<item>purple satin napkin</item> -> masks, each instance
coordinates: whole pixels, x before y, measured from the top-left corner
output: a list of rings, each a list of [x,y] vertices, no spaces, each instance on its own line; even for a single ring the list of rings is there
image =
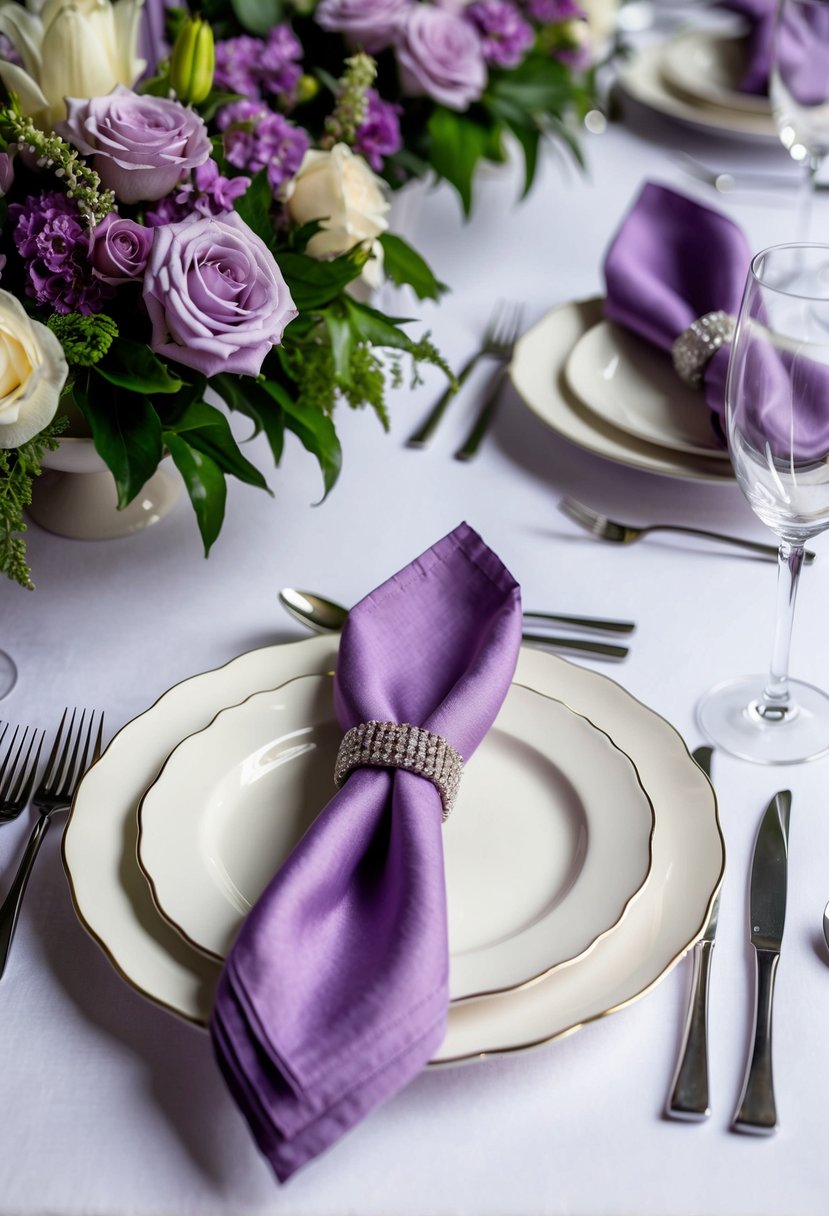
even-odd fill
[[[751,252],[742,231],[727,216],[666,187],[647,182],[615,235],[605,259],[606,298],[605,313],[608,318],[640,335],[647,341],[669,352],[676,338],[702,315],[721,310],[736,318],[751,260]],[[718,420],[723,417],[729,347],[721,347],[707,365],[704,375],[704,399]]]
[[[779,72],[787,90],[798,104],[808,106],[823,104],[829,94],[829,6],[820,2],[784,7],[777,22],[778,0],[720,0],[721,6],[744,16],[748,22],[745,71],[739,85],[741,92],[762,95],[767,93],[775,43]]]
[[[440,795],[428,779],[402,770],[363,768],[353,772],[301,840],[246,919],[222,971],[211,1026],[215,1052],[226,1081],[257,1142],[280,1181],[327,1148],[373,1108],[403,1087],[428,1062],[444,1037],[448,1004],[448,951]],[[335,683],[335,710],[342,730],[371,719],[413,724],[443,736],[468,760],[489,729],[510,686],[521,638],[520,589],[502,563],[467,524],[458,527],[351,610],[340,645]]]

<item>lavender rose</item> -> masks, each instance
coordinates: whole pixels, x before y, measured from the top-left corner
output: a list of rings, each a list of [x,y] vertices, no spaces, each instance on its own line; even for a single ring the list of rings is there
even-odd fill
[[[209,376],[223,371],[256,376],[271,347],[280,343],[285,325],[298,314],[290,293],[273,255],[235,212],[214,219],[191,215],[184,221],[155,229],[153,245],[144,279],[144,299],[152,324],[151,350]]]
[[[113,190],[120,202],[155,201],[169,193],[187,172],[205,162],[211,154],[211,145],[205,124],[195,111],[170,99],[138,95],[123,86],[117,86],[110,94],[88,100],[67,98],[68,117],[54,128],[91,160],[92,167],[98,172],[104,185]]]
[[[358,45],[367,52],[373,54],[390,46],[406,15],[413,7],[412,0],[322,0],[315,12],[315,20],[324,29],[343,34],[352,45]]]
[[[452,109],[463,110],[480,97],[486,85],[487,75],[481,40],[473,27],[462,17],[450,11],[423,4],[415,6],[408,14],[397,49],[402,89],[409,95],[426,95]]]
[[[153,241],[153,230],[111,211],[92,232],[90,238],[90,257],[95,274],[104,281],[111,284],[118,284],[134,280],[143,274]]]

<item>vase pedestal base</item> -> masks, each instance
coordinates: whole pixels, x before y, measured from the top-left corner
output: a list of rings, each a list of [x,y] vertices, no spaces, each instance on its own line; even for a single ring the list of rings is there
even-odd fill
[[[134,500],[123,509],[118,510],[115,484],[110,470],[82,473],[51,468],[44,471],[34,482],[32,501],[27,513],[34,522],[46,530],[64,537],[87,540],[101,540],[125,536],[145,529],[160,521],[177,502],[183,490],[179,476],[160,468],[147,482]]]

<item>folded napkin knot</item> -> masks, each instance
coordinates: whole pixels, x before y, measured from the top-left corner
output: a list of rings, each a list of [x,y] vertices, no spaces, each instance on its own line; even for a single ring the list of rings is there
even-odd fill
[[[678,336],[672,347],[673,366],[684,382],[695,388],[702,386],[706,367],[719,349],[732,341],[736,323],[736,318],[721,310],[708,313],[698,318]]]
[[[459,752],[442,736],[407,723],[381,722],[371,720],[352,727],[345,735],[340,746],[335,765],[335,784],[339,788],[353,769],[364,767],[390,767],[406,769],[430,780],[437,787],[443,807],[442,819],[445,823],[454,805],[463,769],[463,759]]]

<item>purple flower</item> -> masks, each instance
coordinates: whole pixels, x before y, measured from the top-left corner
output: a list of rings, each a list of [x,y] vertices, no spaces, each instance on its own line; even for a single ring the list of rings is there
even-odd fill
[[[153,230],[111,211],[91,234],[89,240],[89,254],[95,274],[105,282],[112,284],[118,284],[132,281],[143,274],[153,241]]]
[[[463,110],[480,97],[486,85],[487,75],[480,38],[472,25],[453,12],[424,4],[413,7],[408,15],[397,50],[401,82],[404,93],[411,95],[426,95],[454,110]]]
[[[384,158],[398,152],[402,145],[402,139],[399,118],[401,107],[383,100],[374,89],[368,89],[366,94],[367,100],[367,110],[365,119],[356,131],[355,148],[361,153],[376,172],[382,171]]]
[[[210,155],[211,145],[205,124],[194,110],[170,99],[138,95],[120,84],[108,95],[87,100],[67,98],[68,117],[54,128],[88,157],[105,185],[113,190],[120,201],[128,203],[157,200],[168,194],[188,171],[203,163]]]
[[[230,164],[253,175],[266,167],[271,188],[275,195],[285,182],[296,174],[309,144],[308,133],[290,122],[282,115],[270,110],[263,102],[238,101],[222,108],[217,115],[217,125],[224,134],[225,157]]]
[[[105,301],[113,296],[113,288],[94,277],[88,255],[89,235],[73,201],[60,192],[55,191],[29,197],[25,204],[11,204],[8,213],[13,226],[13,239],[18,252],[24,261],[27,275],[26,294],[41,304],[48,305],[59,313],[79,312],[87,315],[101,310]]]
[[[303,47],[288,24],[281,24],[272,28],[262,49],[259,65],[260,76],[264,92],[268,94],[290,96],[294,91],[302,72],[299,62],[302,58]]]
[[[351,45],[358,45],[367,52],[373,54],[386,48],[392,44],[406,16],[414,8],[412,0],[321,0],[314,15],[317,22],[323,29],[343,34]]]
[[[302,71],[298,61],[302,58],[303,48],[290,26],[284,23],[271,29],[266,41],[250,36],[242,36],[217,43],[214,82],[216,87],[240,94],[248,100],[259,99],[265,94],[289,97],[293,93]]]
[[[209,376],[223,371],[256,376],[271,347],[280,343],[285,325],[298,314],[279,267],[264,243],[234,212],[223,217],[210,219],[193,216],[181,223],[156,229],[150,260],[144,277],[144,299],[152,324],[151,350]]]
[[[526,10],[528,15],[540,24],[556,24],[576,18],[584,18],[584,11],[576,0],[526,0]]]
[[[468,15],[480,34],[483,54],[487,63],[500,67],[513,68],[518,65],[534,42],[535,34],[533,29],[510,0],[476,0],[466,9]]]
[[[234,209],[235,200],[246,192],[250,184],[250,178],[245,176],[225,177],[220,173],[217,163],[211,159],[194,171],[192,181],[184,183],[172,193],[159,201],[154,207],[146,210],[144,218],[147,225],[152,228],[183,221],[193,213],[207,217],[218,217],[226,214]]]
[[[260,97],[259,86],[259,65],[263,44],[261,40],[250,36],[241,36],[218,42],[215,49],[214,87],[238,94],[248,98],[256,98]]]

